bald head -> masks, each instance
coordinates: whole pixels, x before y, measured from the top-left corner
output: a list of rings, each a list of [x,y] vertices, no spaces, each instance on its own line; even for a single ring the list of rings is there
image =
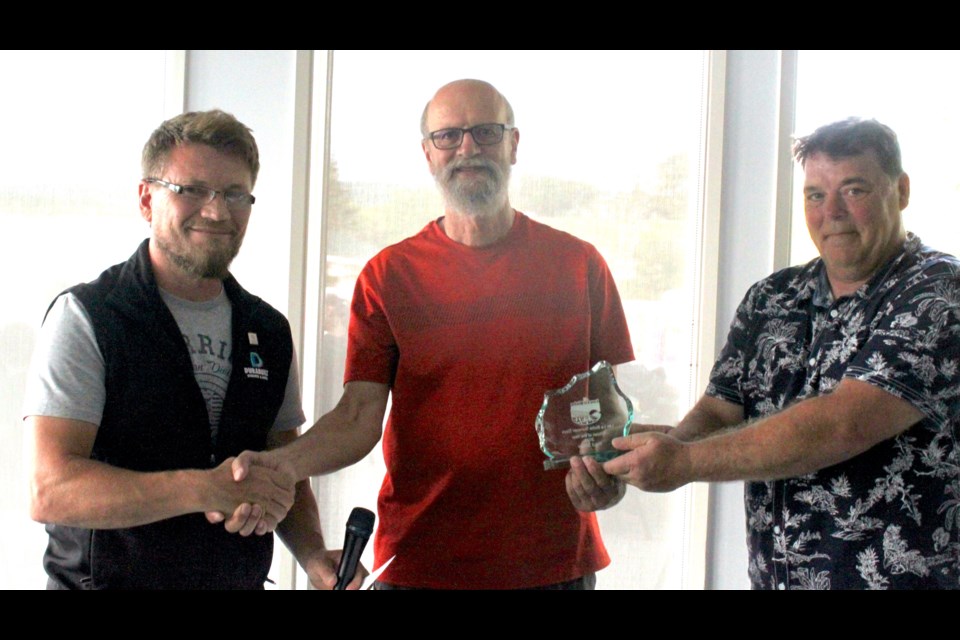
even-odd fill
[[[451,82],[440,88],[434,96],[426,105],[423,111],[420,125],[422,137],[426,139],[431,131],[442,127],[435,125],[436,121],[452,111],[460,111],[474,109],[478,111],[493,110],[500,115],[496,122],[513,126],[515,123],[513,109],[505,97],[492,85],[484,81],[472,79],[464,79]]]

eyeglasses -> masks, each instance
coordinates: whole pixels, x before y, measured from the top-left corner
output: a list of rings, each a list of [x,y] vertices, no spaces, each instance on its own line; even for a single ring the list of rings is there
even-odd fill
[[[255,202],[255,198],[252,194],[236,190],[216,190],[201,186],[193,185],[179,185],[155,178],[145,178],[145,182],[158,184],[181,196],[194,201],[201,206],[211,203],[216,198],[217,194],[222,194],[228,209],[236,211],[243,211],[250,208]]]
[[[462,144],[465,133],[470,133],[475,143],[482,146],[493,145],[502,142],[504,131],[516,128],[503,124],[493,123],[479,124],[469,128],[445,128],[430,133],[429,137],[435,147],[439,150],[447,150],[459,148]]]

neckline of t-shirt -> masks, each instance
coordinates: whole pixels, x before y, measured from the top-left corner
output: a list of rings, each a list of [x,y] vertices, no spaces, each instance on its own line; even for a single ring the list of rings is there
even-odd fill
[[[225,288],[221,285],[220,292],[212,299],[201,301],[195,301],[182,298],[158,286],[161,297],[168,306],[175,305],[184,308],[199,310],[206,310],[215,308],[220,306],[227,302],[227,298]]]
[[[480,247],[473,247],[457,242],[449,237],[443,228],[442,222],[445,216],[441,216],[433,221],[434,230],[444,244],[454,250],[471,255],[489,255],[503,251],[513,245],[521,235],[523,222],[526,218],[525,214],[514,208],[514,220],[510,229],[502,239],[494,243]]]

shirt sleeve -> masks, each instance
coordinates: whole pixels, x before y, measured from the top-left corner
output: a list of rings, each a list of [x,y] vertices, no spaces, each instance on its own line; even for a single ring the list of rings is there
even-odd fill
[[[745,402],[740,383],[743,374],[745,354],[748,348],[754,322],[751,318],[754,297],[759,285],[755,285],[748,292],[738,307],[727,335],[726,341],[712,369],[705,395],[743,406]]]
[[[379,284],[381,279],[377,277],[377,268],[369,262],[358,278],[351,305],[344,382],[363,381],[392,385],[397,371],[399,355],[398,346],[384,309]]]
[[[599,330],[591,331],[591,364],[604,359],[613,365],[624,364],[635,359],[625,314],[616,284],[605,261],[598,252],[594,252],[593,276],[591,286],[591,324]]]
[[[306,420],[302,405],[296,348],[294,348],[292,355],[290,369],[285,390],[284,399],[271,430],[273,432],[285,431],[297,428],[303,424]]]
[[[90,319],[82,304],[73,294],[67,293],[59,297],[51,307],[40,330],[28,373],[23,411],[24,417],[34,415],[72,419],[99,425],[102,418],[105,401],[105,363],[97,342]]]
[[[914,283],[890,301],[880,320],[844,373],[844,377],[865,381],[909,402],[940,427],[945,427],[960,415],[960,386],[958,376],[960,368],[960,274],[946,268],[935,274],[920,274]]]

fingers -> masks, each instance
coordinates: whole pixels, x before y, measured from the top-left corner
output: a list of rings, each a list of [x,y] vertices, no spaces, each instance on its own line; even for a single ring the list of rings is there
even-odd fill
[[[644,491],[662,492],[670,491],[697,479],[690,461],[689,446],[671,437],[658,433],[647,433],[633,435],[614,441],[614,446],[627,452],[603,464],[603,470]]]
[[[637,424],[635,423],[630,426],[630,434],[650,433],[651,432],[667,434],[669,435],[671,431],[673,431],[675,427],[667,425]]]
[[[630,460],[627,455],[621,455],[606,462],[602,466],[604,472],[612,476],[625,476],[631,471]],[[614,444],[615,448],[630,450],[636,447],[626,446],[619,446],[619,444],[615,439]],[[618,439],[625,442],[626,438]]]
[[[353,579],[348,585],[346,590],[358,590],[360,587],[363,581],[369,574],[369,573],[362,564],[358,564],[357,570]]]
[[[240,482],[246,478],[252,465],[258,463],[258,454],[251,451],[244,451],[233,460],[232,469],[233,477],[235,481]]]
[[[296,485],[290,470],[280,465],[275,467],[261,464],[265,456],[245,451],[240,457],[224,461],[214,472],[224,493],[213,505],[207,516],[210,522],[223,522],[226,531],[246,536],[253,534],[264,535],[273,531],[284,518],[294,502]]]
[[[245,536],[249,535],[253,530],[260,516],[259,511],[254,519],[253,514],[253,506],[249,503],[241,503],[228,518],[224,520],[224,526],[227,531],[231,533],[239,533]]]
[[[575,456],[571,458],[570,463],[571,468],[565,479],[567,491],[572,503],[577,510],[588,512],[608,508],[617,503],[624,496],[624,486],[620,480],[606,473],[601,465],[591,457],[580,458]]]
[[[254,532],[258,535],[264,535],[274,531],[279,523],[285,518],[287,513],[294,503],[296,490],[295,483],[290,482],[288,476],[270,469],[258,467],[253,469],[250,477],[251,481],[259,479],[267,485],[265,488],[261,487],[262,493],[260,498],[254,503],[250,519],[241,534]],[[261,474],[266,477],[260,479]]]
[[[649,435],[646,433],[631,433],[630,435],[618,437],[612,440],[612,444],[616,449],[628,451],[636,448],[644,444],[649,439]]]
[[[321,590],[332,590],[337,583],[336,568],[339,564],[340,550],[334,551],[323,550],[312,555],[304,568],[314,588]]]

